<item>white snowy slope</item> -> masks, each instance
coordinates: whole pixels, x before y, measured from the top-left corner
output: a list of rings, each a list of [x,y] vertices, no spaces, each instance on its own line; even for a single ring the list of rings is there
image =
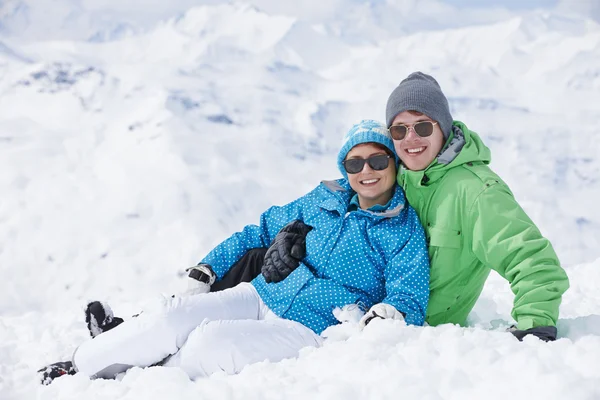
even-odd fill
[[[600,19],[596,2],[585,0],[569,9],[563,1],[556,8],[511,10],[498,6],[474,9],[429,0],[304,2],[257,0],[251,4],[213,1],[4,0],[0,8],[0,399],[262,399],[266,398],[421,399],[600,399],[600,232],[600,128]],[[307,192],[322,180],[340,177],[334,161],[342,135],[352,124],[363,118],[383,119],[386,97],[402,78],[416,69],[434,74],[448,95],[454,115],[480,134],[493,152],[492,166],[508,183],[519,201],[555,247],[572,283],[562,302],[558,341],[546,344],[530,338],[520,343],[507,333],[513,296],[507,284],[495,274],[491,277],[465,328],[449,326],[419,328],[378,320],[360,334],[352,325],[332,328],[324,348],[304,351],[299,359],[250,366],[237,376],[217,375],[193,382],[175,368],[132,369],[118,381],[89,380],[81,376],[64,377],[47,387],[39,386],[35,370],[48,363],[69,358],[76,346],[88,338],[81,309],[90,298],[109,301],[117,315],[126,316],[185,287],[184,268],[198,262],[213,246],[248,223],[257,223],[259,214],[272,204],[284,204]]]

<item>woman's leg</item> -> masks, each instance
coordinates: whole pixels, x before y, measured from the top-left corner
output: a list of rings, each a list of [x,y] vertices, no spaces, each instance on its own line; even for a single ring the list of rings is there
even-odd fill
[[[193,379],[210,375],[215,372],[223,371],[229,374],[237,374],[247,365],[267,360],[271,362],[277,362],[287,358],[297,357],[301,348],[308,347],[319,347],[323,340],[308,328],[297,322],[275,317],[267,320],[235,320],[207,321],[193,331],[181,349],[166,362],[163,366],[180,367]]]
[[[234,288],[214,293],[201,294],[188,297],[167,299],[159,310],[146,310],[137,317],[133,318],[81,345],[76,351],[73,357],[73,362],[77,371],[91,377],[111,378],[133,366],[145,367],[156,363],[173,354],[183,345],[190,333],[204,321],[218,320],[261,319],[267,310],[253,286],[248,283],[242,283]]]
[[[238,260],[224,276],[221,280],[215,282],[210,288],[211,292],[219,291],[236,286],[237,285],[242,282],[250,282],[261,273],[261,269],[264,263],[264,260],[267,248],[253,248],[244,254],[240,260]]]

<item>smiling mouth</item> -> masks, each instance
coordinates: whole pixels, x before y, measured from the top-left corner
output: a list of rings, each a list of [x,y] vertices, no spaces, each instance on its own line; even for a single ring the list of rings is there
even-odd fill
[[[426,147],[423,146],[421,147],[406,149],[404,150],[410,155],[417,155],[421,154],[425,151]]]
[[[376,184],[379,180],[380,179],[368,179],[360,181],[360,183],[367,186]]]

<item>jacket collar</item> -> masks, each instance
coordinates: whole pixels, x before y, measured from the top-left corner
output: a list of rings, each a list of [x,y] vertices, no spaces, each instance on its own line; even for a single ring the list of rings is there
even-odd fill
[[[355,193],[350,186],[346,179],[337,179],[339,180],[322,181],[322,185],[334,195],[333,198],[323,200],[319,205],[322,208],[331,211],[335,211],[342,215],[346,214],[351,199]],[[355,211],[361,213],[374,217],[381,218],[391,218],[399,215],[404,208],[406,202],[403,190],[396,185],[394,193],[388,207],[384,210],[378,211],[359,209]]]

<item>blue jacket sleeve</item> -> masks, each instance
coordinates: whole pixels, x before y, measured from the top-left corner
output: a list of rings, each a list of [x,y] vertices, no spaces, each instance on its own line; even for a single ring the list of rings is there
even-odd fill
[[[386,296],[382,302],[392,305],[399,311],[405,314],[405,319],[407,323],[415,325],[423,325],[429,298],[429,283],[430,273],[428,253],[424,231],[413,209],[409,209],[409,220],[413,225],[412,233],[403,247],[395,254],[386,267],[385,273],[386,287]]]
[[[302,210],[304,205],[305,199],[308,195],[306,195],[284,206],[275,206],[271,207],[260,216],[260,225],[248,225],[240,232],[235,233],[215,247],[201,262],[211,265],[217,277],[217,280],[221,279],[229,270],[233,264],[241,258],[250,249],[270,246],[275,236],[281,229],[285,225],[295,219],[302,219]]]

